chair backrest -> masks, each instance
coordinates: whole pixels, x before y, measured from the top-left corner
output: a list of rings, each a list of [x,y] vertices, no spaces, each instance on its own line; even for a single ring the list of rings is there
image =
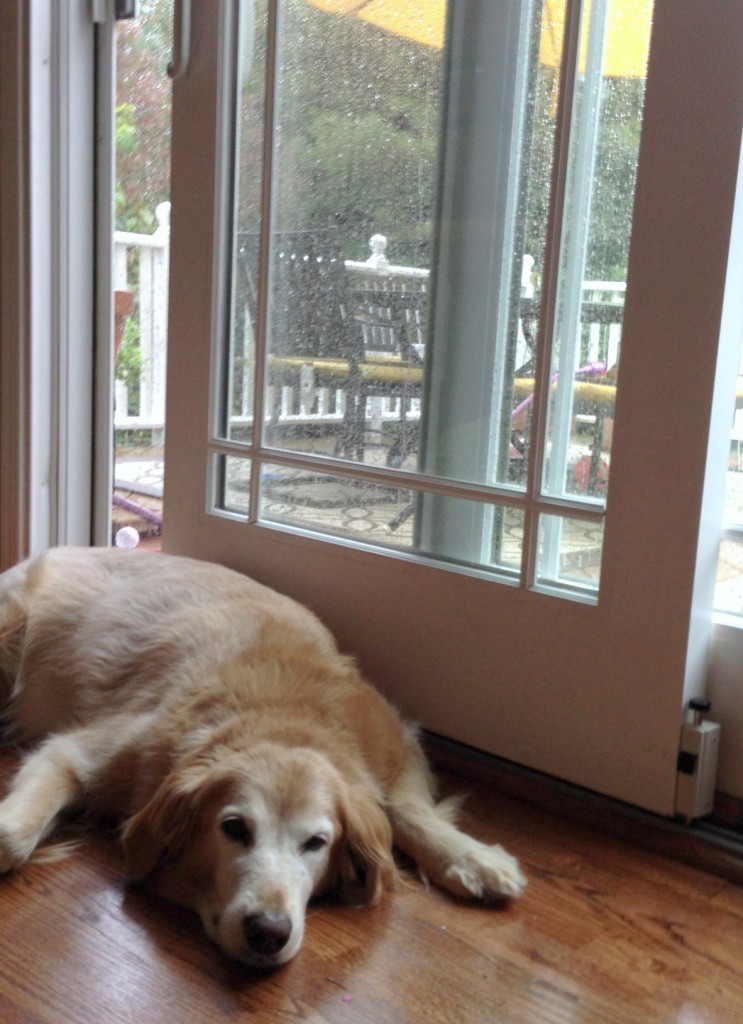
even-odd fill
[[[353,287],[350,292],[350,300],[353,306],[354,317],[362,324],[364,355],[400,356],[404,361],[415,362],[422,353],[426,334],[427,294],[423,289],[403,290],[379,280],[374,287]]]
[[[277,231],[272,233],[270,248],[269,352],[279,355],[296,355],[312,357],[331,357],[343,355],[345,351],[347,326],[342,315],[346,284],[345,266],[341,257],[337,231],[333,228],[295,231]],[[247,290],[247,298],[253,320],[257,306],[257,295],[259,239],[257,233],[239,233],[237,253],[241,279]]]

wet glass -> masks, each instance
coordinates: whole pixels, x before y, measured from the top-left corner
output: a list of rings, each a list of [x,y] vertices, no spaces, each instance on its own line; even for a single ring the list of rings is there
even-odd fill
[[[599,589],[603,538],[603,521],[593,522],[583,519],[552,515],[542,515],[540,519],[536,580],[539,585],[548,589],[564,590],[573,594],[583,591],[587,594],[594,594]]]
[[[580,58],[571,99],[571,127],[561,251],[555,303],[550,372],[551,383],[543,476],[544,493],[554,497],[586,497],[604,505],[608,486],[629,246],[653,0],[595,0],[585,6],[580,28]],[[545,18],[551,22],[542,51],[542,59],[560,62],[566,6],[563,0],[546,4]]]
[[[499,537],[499,543],[490,543],[486,557],[466,558],[467,546],[459,542],[445,551],[435,538],[420,531],[416,515],[419,503],[432,496],[423,489],[394,486],[349,477],[341,473],[322,472],[310,465],[295,467],[280,464],[262,463],[259,490],[259,516],[262,521],[278,527],[289,527],[423,556],[434,554],[451,565],[496,571],[517,580],[523,555],[524,519],[522,510],[506,506],[489,506],[480,502],[451,497],[440,498],[450,515],[463,525],[487,517],[491,534]],[[215,511],[246,521],[250,518],[251,475],[254,470],[253,460],[236,456],[215,455],[212,464],[212,489]]]
[[[275,25],[264,0],[242,6],[234,165],[230,338],[223,356],[218,438],[246,447],[245,457],[261,459],[261,495],[249,515],[271,521],[282,502],[267,502],[266,464],[305,495],[284,523],[342,537],[349,536],[343,466],[360,507],[406,493],[404,525],[384,530],[375,544],[401,544],[445,561],[521,572],[523,565],[550,565],[543,578],[562,578],[565,550],[588,520],[554,509],[558,530],[536,526],[551,498],[586,504],[600,515],[608,487],[614,403],[651,0],[593,0],[580,23],[581,57],[573,74],[563,75],[564,1],[474,0],[471,5],[386,3],[350,4],[342,0],[279,0]],[[516,510],[519,526],[543,548],[516,564],[510,540]],[[462,494],[425,486],[426,478],[461,485]],[[377,478],[364,490],[355,474],[364,466]],[[299,488],[314,458],[316,485]],[[615,58],[630,47],[632,67]],[[400,474],[400,487],[378,476]],[[548,237],[550,217],[560,228]],[[231,506],[224,494],[215,506]]]
[[[235,517],[247,519],[250,512],[251,477],[253,466],[252,460],[234,456],[214,455],[211,467],[211,489],[213,496],[213,507],[218,511]]]
[[[274,103],[274,137],[269,166],[265,166],[262,132],[266,95],[266,4],[256,3],[241,34],[244,40],[238,124],[232,348],[227,373],[230,398],[223,424],[224,437],[252,441],[255,334],[259,327],[261,223],[264,175],[271,175],[271,202],[266,291],[266,363],[263,395],[264,442],[279,449],[410,470],[421,468],[421,421],[426,412],[426,359],[430,349],[431,284],[437,239],[436,206],[440,164],[442,108],[449,87],[444,78],[445,3],[424,5],[416,18],[402,6],[388,15],[338,16],[343,4],[297,0],[281,3]],[[520,298],[533,298],[537,266],[543,260],[553,143],[557,69],[539,63],[532,53],[518,119],[519,204],[523,217],[509,275],[507,307],[482,343],[498,353],[499,394],[497,415],[509,423],[501,452],[483,472],[461,474],[480,483],[502,481],[524,484],[527,452],[519,426],[525,409],[514,409],[529,392],[535,357],[534,306],[526,324],[519,315]],[[440,475],[457,477],[457,466],[446,468]]]

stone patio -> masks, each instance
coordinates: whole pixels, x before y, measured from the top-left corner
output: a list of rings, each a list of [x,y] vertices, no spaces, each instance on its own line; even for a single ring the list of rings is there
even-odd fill
[[[329,533],[344,538],[406,551],[415,550],[414,492],[407,488],[378,485],[306,469],[267,464],[263,467],[261,516],[280,524]],[[162,508],[163,459],[139,457],[117,459],[115,473],[116,493],[149,509]],[[570,521],[564,529],[562,566],[572,578],[594,582],[598,577],[601,547],[600,527]],[[226,461],[223,508],[238,515],[248,515],[250,461],[229,456]],[[501,526],[498,565],[516,570],[520,564],[523,538],[522,514],[519,510],[506,508]],[[140,530],[135,513],[115,509],[115,531],[122,525],[133,525]],[[145,536],[153,532],[145,522],[141,530]],[[380,450],[379,459],[382,465],[383,454]]]

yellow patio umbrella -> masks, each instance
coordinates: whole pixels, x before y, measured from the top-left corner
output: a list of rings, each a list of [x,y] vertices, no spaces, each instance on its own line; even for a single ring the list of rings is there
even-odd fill
[[[385,31],[436,48],[442,48],[444,41],[447,0],[307,0],[312,6],[331,13],[356,16]],[[603,74],[612,77],[639,77],[645,74],[649,42],[653,0],[608,0],[607,23],[607,38]],[[540,43],[540,60],[545,66],[558,67],[561,59],[565,12],[567,0],[545,0]],[[586,12],[590,14],[591,0],[586,0]],[[581,67],[585,64],[582,53]]]
[[[307,0],[311,5],[322,10],[337,14],[354,15],[383,30],[412,41],[440,49],[444,42],[446,7],[446,0]]]
[[[602,71],[602,76],[626,78],[644,76],[646,71],[650,34],[653,0],[607,0],[606,41]],[[557,67],[561,62],[566,0],[545,0],[544,14],[540,39],[540,62],[546,66]],[[588,32],[583,30],[582,36],[579,68],[581,73],[585,67],[585,52],[587,44]],[[591,0],[586,0],[585,15],[588,26],[591,10]]]

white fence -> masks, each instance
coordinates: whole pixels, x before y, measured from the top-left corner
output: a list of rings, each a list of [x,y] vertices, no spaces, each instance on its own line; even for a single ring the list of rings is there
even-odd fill
[[[156,435],[164,430],[170,215],[170,203],[162,203],[156,210],[157,228],[152,235],[118,232],[114,233],[114,290],[134,293],[136,300],[133,314],[138,332],[141,361],[136,408],[132,408],[132,397],[122,381],[116,381],[114,424],[116,431],[149,430]],[[279,424],[330,423],[343,420],[346,396],[343,389],[316,388],[312,365],[301,367],[295,386],[283,386],[278,404]],[[429,270],[391,264],[386,257],[386,238],[376,234],[370,241],[372,253],[366,262],[346,261],[345,265],[354,287],[401,292],[427,292]],[[610,367],[617,361],[621,331],[621,323],[593,323],[583,327],[587,333],[584,348],[589,362],[605,361]],[[583,301],[623,305],[625,286],[623,282],[584,282]],[[367,414],[372,428],[377,428],[382,421],[400,419],[399,397],[378,397],[367,402]],[[240,410],[234,410],[235,423],[252,419],[252,377],[247,372],[240,390]],[[241,345],[241,361],[248,368],[252,363],[252,338],[248,329]],[[525,257],[522,294],[531,295],[531,257]],[[365,327],[365,349],[374,350],[376,326]],[[411,399],[406,414],[415,419],[419,414],[418,400]],[[416,347],[422,355],[424,339],[421,325]],[[525,340],[521,336],[517,364],[525,353]],[[266,409],[271,410],[278,408],[269,393]]]
[[[123,382],[116,381],[114,423],[116,430],[163,430],[165,421],[165,384],[167,341],[167,314],[169,265],[170,202],[158,205],[156,212],[157,227],[153,235],[119,232],[114,233],[114,291],[134,292],[138,300],[135,306],[141,358],[137,410],[131,410],[131,399]]]

